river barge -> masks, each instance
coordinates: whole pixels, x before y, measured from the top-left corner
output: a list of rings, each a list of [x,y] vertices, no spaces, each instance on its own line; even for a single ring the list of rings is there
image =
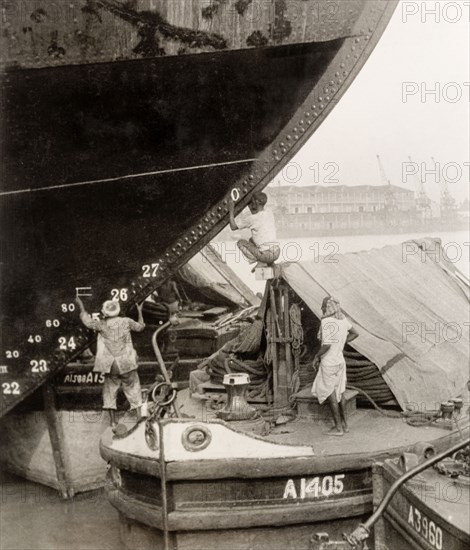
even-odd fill
[[[374,512],[364,524],[359,524],[353,532],[343,534],[342,540],[331,541],[328,532],[317,532],[311,538],[309,550],[327,550],[333,548],[337,550],[367,550],[369,538],[373,541],[377,550],[421,550],[450,548],[460,549],[467,548],[470,542],[469,505],[469,491],[470,439],[461,434],[460,441],[438,453],[432,445],[424,446],[419,453],[404,453],[397,459],[374,464],[373,473]]]
[[[231,384],[237,384],[237,369],[231,369],[231,358],[224,364],[228,369],[222,389],[216,361],[212,366],[210,383],[202,386],[204,399],[197,392],[179,391],[173,407],[148,418],[123,437],[114,437],[109,430],[101,440],[101,454],[110,464],[109,497],[122,516],[122,537],[127,547],[212,549],[225,544],[239,550],[260,546],[281,549],[307,548],[313,531],[326,531],[336,537],[372,512],[372,463],[408,453],[422,453],[423,448],[431,446],[438,452],[454,444],[469,432],[468,403],[468,283],[452,264],[436,253],[440,243],[429,239],[353,254],[338,255],[335,263],[311,261],[281,265],[274,278],[269,279],[260,315],[264,319],[265,339],[261,349],[266,362],[267,382],[273,390],[261,404],[251,397],[249,384],[246,403],[234,396]],[[360,335],[345,350],[348,377],[347,406],[351,430],[340,438],[324,435],[330,426],[330,416],[311,394],[311,358],[315,351],[315,336],[319,325],[321,302],[326,293],[336,295]],[[444,322],[463,333],[434,342],[432,334],[419,330],[424,317],[428,325]],[[382,407],[368,408],[356,404],[357,394],[371,396]],[[220,410],[220,393],[227,389],[226,405]],[[416,252],[403,261],[403,250],[411,251],[413,244]],[[247,370],[253,376],[253,363]]]
[[[384,550],[405,550],[434,548],[438,550],[448,549],[462,550],[470,546],[470,524],[469,520],[470,494],[470,486],[468,457],[470,448],[468,437],[467,444],[463,449],[454,451],[451,456],[445,458],[438,464],[423,471],[399,488],[384,511],[374,530],[375,547]],[[376,466],[374,473],[374,494],[377,503],[381,496],[385,496],[392,486],[420,457],[404,455],[400,460],[389,460]]]

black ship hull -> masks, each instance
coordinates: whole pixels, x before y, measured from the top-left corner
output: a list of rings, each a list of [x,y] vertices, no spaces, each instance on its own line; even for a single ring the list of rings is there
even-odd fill
[[[3,125],[2,129],[1,258],[2,361],[0,375],[3,415],[89,345],[90,335],[80,324],[74,304],[75,295],[82,295],[89,312],[98,312],[103,299],[126,296],[121,308],[132,316],[134,303],[139,302],[215,236],[228,223],[227,200],[231,194],[239,210],[247,204],[253,191],[263,188],[300,148],[338,101],[371,52],[393,12],[395,2],[354,0],[339,19],[319,32],[317,21],[310,36],[307,26],[295,44],[295,32],[285,41],[276,36],[251,48],[238,48],[229,44],[222,52],[214,39],[210,50],[160,56],[147,52],[144,59],[130,59],[64,63],[60,58],[35,66],[28,56],[4,65],[1,80]],[[99,4],[133,24],[145,12],[133,12],[123,3],[100,0]],[[281,3],[274,2],[272,29],[288,16]],[[198,45],[199,35],[189,35],[182,38]],[[54,42],[46,50],[50,56],[58,51]],[[169,32],[153,15],[159,32]],[[27,21],[44,17],[37,9]],[[82,9],[90,13],[90,1]],[[303,9],[312,2],[301,2]]]

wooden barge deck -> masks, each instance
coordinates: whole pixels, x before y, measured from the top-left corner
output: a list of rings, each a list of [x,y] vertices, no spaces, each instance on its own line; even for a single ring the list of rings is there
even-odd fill
[[[193,418],[163,420],[157,430],[158,448],[151,450],[146,442],[144,421],[123,438],[113,438],[110,430],[102,437],[101,450],[103,458],[112,464],[108,492],[111,502],[122,514],[124,542],[130,547],[211,549],[223,544],[238,550],[256,547],[285,548],[308,548],[309,537],[328,523],[328,533],[339,533],[372,511],[372,464],[376,461],[398,456],[404,452],[422,452],[425,447],[432,446],[439,452],[459,439],[461,433],[455,427],[452,431],[438,424],[417,428],[398,418],[386,418],[374,410],[357,410],[351,417],[350,432],[341,437],[329,437],[323,433],[330,427],[328,422],[307,418],[298,418],[289,423],[274,427],[263,437],[248,432],[246,422],[243,428],[217,419],[214,412],[202,402],[187,395],[187,390],[179,393],[178,406],[183,414]],[[191,446],[191,432],[203,432],[205,439],[199,450]],[[469,426],[467,418],[460,421],[462,432],[468,433]]]

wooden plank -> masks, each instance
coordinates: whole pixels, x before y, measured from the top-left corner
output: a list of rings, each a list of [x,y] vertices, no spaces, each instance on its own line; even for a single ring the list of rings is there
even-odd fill
[[[287,504],[283,506],[269,507],[256,507],[256,512],[250,507],[241,510],[232,508],[220,507],[216,509],[200,511],[193,510],[186,512],[176,511],[168,513],[168,525],[169,531],[215,530],[241,528],[252,528],[265,525],[276,527],[303,522],[314,523],[321,521],[370,513],[372,509],[372,494],[367,494],[333,501],[319,502],[312,501],[299,504]],[[162,530],[162,520],[161,507],[137,499],[121,491],[112,491],[108,495],[112,504],[129,519],[133,519],[156,529]]]
[[[277,346],[274,340],[279,336],[278,327],[276,320],[277,312],[274,293],[272,286],[269,287],[270,303],[270,330],[271,342],[268,342],[268,345],[271,345],[271,353],[273,378],[273,402],[275,407],[277,407],[278,397],[279,374],[278,353]]]
[[[186,530],[203,530],[245,528],[255,528],[261,526],[272,526],[276,528],[283,525],[290,525],[305,522],[314,524],[315,522],[366,514],[372,512],[372,494],[367,494],[358,496],[322,502],[310,501],[305,501],[301,504],[293,503],[275,507],[265,506],[258,506],[255,510],[249,506],[244,509],[228,507],[220,507],[202,512],[194,510],[186,512],[177,511],[169,513],[169,529],[173,531]]]
[[[167,464],[167,479],[201,479],[263,477],[268,477],[304,475],[316,475],[321,473],[342,472],[371,467],[372,463],[375,459],[393,458],[397,453],[386,451],[360,456],[356,455],[351,458],[348,454],[326,457],[282,458],[257,460],[254,467],[254,459],[247,459],[215,460],[175,462]]]
[[[288,400],[289,400],[292,393],[292,362],[291,339],[290,314],[289,311],[290,306],[289,297],[289,292],[287,287],[283,284],[284,310],[284,327],[285,347],[286,369]]]
[[[169,528],[168,517],[168,499],[167,486],[166,469],[165,454],[163,428],[161,422],[158,427],[159,431],[160,474],[161,488],[161,500],[162,504],[161,511],[161,517],[163,532],[164,550],[169,550],[170,548]]]
[[[285,347],[285,329],[284,302],[282,286],[278,285],[275,289],[271,289],[272,295],[272,310],[274,309],[275,314],[273,317],[277,331],[277,337],[283,343],[278,343],[274,345],[276,350],[277,364],[277,385],[274,394],[274,407],[277,409],[283,409],[289,406],[289,390],[287,382],[287,369]]]
[[[263,294],[262,300],[258,310],[258,318],[262,320],[264,322],[265,320],[267,309],[268,302],[270,295],[271,282],[268,280],[267,282],[266,280],[265,290]]]
[[[373,509],[375,511],[381,502],[384,496],[384,485],[382,475],[382,463],[375,463],[372,468],[373,499]],[[381,541],[385,541],[385,534],[384,519],[382,515],[374,526],[374,539],[376,548],[380,548]]]

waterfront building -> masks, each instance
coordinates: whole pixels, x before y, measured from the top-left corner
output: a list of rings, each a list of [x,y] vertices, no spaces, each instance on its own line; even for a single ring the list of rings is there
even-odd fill
[[[414,191],[393,185],[324,186],[314,185],[312,186],[281,186],[268,188],[270,203],[276,214],[277,227],[281,237],[299,236],[303,234],[342,233],[355,233],[375,231],[390,231],[402,230],[421,223],[421,218],[417,212]]]
[[[268,188],[271,206],[275,209],[280,209],[285,214],[299,214],[377,212],[394,209],[404,212],[416,210],[414,191],[393,185],[384,185],[378,186],[368,185],[346,186],[342,185],[334,186],[326,186],[314,185],[312,186],[281,186]]]

